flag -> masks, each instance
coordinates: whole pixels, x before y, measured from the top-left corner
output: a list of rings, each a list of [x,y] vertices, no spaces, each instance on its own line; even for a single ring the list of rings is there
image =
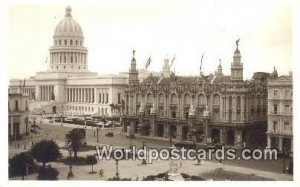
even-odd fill
[[[160,84],[160,83],[162,80],[164,76],[163,75],[162,73],[161,76],[157,83],[157,85]]]
[[[146,69],[146,71],[149,66],[151,62],[151,56],[150,56],[147,61],[145,67]]]
[[[175,54],[173,58],[174,59],[172,59],[170,67],[172,66],[175,60]]]
[[[221,64],[221,59],[219,57],[219,61]]]
[[[202,53],[201,61],[200,68],[200,73],[202,70],[202,63],[204,55],[204,53]]]
[[[45,61],[45,63],[47,63],[48,57],[47,57]]]
[[[157,84],[158,86],[164,77],[164,73],[161,73],[160,79],[158,80]]]

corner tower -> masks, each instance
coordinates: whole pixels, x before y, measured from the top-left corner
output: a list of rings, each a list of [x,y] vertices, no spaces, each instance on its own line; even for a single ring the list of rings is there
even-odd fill
[[[138,75],[138,71],[136,66],[135,51],[134,49],[133,52],[133,56],[131,61],[131,65],[129,71],[129,84],[135,84],[139,83]]]
[[[239,41],[241,39],[239,39],[237,40],[236,41],[236,49],[234,53],[233,59],[233,63],[231,65],[231,80],[234,81],[243,81],[243,65],[241,61],[241,56],[238,46],[239,48]]]

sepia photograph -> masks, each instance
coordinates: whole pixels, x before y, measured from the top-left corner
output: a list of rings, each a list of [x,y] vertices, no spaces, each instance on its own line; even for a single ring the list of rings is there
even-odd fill
[[[25,3],[21,1],[7,3],[7,22],[2,24],[7,27],[7,42],[5,46],[7,53],[5,84],[1,86],[8,108],[2,120],[3,142],[6,148],[5,155],[6,184],[17,182],[20,187],[27,181],[60,181],[68,185],[69,181],[104,181],[115,181],[198,181],[192,185],[202,185],[206,181],[282,181],[295,182],[294,171],[294,136],[293,88],[295,41],[294,43],[295,11],[293,1],[237,1],[233,0],[171,1],[145,1],[126,0],[122,1],[58,1],[43,3],[36,1]],[[154,183],[161,186],[165,183]]]

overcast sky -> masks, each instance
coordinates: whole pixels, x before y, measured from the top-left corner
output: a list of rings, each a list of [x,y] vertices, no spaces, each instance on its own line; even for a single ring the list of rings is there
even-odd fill
[[[198,75],[202,53],[204,52],[203,67],[206,74],[213,72],[217,69],[219,58],[222,60],[223,72],[229,74],[233,53],[235,49],[235,40],[240,38],[240,49],[244,66],[244,77],[250,78],[255,71],[262,71],[271,72],[275,65],[280,74],[285,74],[292,70],[292,34],[293,28],[292,7],[283,3],[254,2],[224,1],[175,1],[171,3],[166,1],[153,2],[149,1],[132,1],[124,0],[113,3],[103,1],[96,4],[73,4],[67,3],[53,5],[49,4],[31,5],[10,5],[9,10],[9,20],[8,24],[9,34],[9,78],[22,78],[32,76],[38,71],[44,71],[48,68],[45,59],[50,56],[48,50],[52,43],[52,38],[56,24],[64,18],[66,5],[71,5],[73,18],[81,25],[85,39],[85,46],[89,49],[88,58],[89,70],[103,74],[123,72],[128,71],[133,49],[135,49],[138,68],[143,68],[147,59],[151,54],[152,60],[149,70],[161,71],[163,60],[167,56],[171,59],[176,54],[176,59],[172,69],[182,75]]]

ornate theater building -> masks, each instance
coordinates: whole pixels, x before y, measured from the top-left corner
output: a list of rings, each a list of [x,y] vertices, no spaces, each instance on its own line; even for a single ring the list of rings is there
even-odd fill
[[[230,75],[223,75],[221,63],[218,67],[216,73],[206,76],[200,73],[200,76],[177,76],[167,68],[169,61],[165,61],[164,68],[162,76],[149,76],[141,82],[139,82],[139,73],[136,67],[136,60],[133,53],[129,74],[129,84],[125,91],[125,108],[122,120],[123,130],[128,133],[144,136],[157,137],[171,139],[175,139],[175,141],[189,141],[207,143],[211,142],[223,144],[236,147],[265,145],[266,140],[267,122],[267,80],[270,74],[261,72],[254,73],[253,77],[249,80],[243,80],[243,66],[237,40]]]

